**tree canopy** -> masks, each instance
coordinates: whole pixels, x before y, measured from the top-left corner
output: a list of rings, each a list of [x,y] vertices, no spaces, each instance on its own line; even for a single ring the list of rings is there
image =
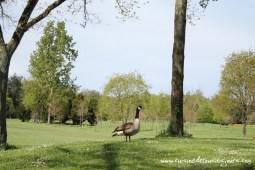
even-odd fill
[[[246,134],[246,130],[247,116],[251,111],[254,107],[255,101],[255,86],[254,81],[255,83],[255,52],[250,50],[248,51],[242,51],[238,53],[234,53],[227,58],[226,63],[223,70],[221,75],[220,90],[219,94],[226,100],[227,100],[226,104],[231,105],[226,108],[233,108],[229,110],[230,114],[239,114],[241,118],[244,125],[243,132],[244,136]]]
[[[35,82],[35,88],[42,88],[40,93],[44,93],[45,98],[48,104],[48,123],[50,123],[51,115],[54,109],[56,113],[56,108],[55,106],[59,105],[59,102],[62,103],[61,101],[55,99],[62,99],[57,95],[64,95],[63,92],[68,91],[64,89],[68,89],[74,87],[73,80],[71,77],[71,71],[74,66],[73,63],[76,59],[78,55],[78,51],[74,49],[75,42],[74,44],[72,37],[68,35],[66,30],[64,22],[58,22],[56,27],[54,26],[54,22],[48,22],[47,26],[45,27],[43,35],[37,44],[37,48],[31,56],[29,68],[32,78]]]
[[[124,121],[131,117],[136,106],[140,104],[141,106],[143,102],[144,102],[146,94],[148,93],[148,89],[149,87],[146,83],[141,75],[137,73],[133,72],[132,73],[124,74],[118,74],[112,77],[111,78],[107,83],[104,88],[103,93],[103,97],[101,101],[101,112],[106,114],[106,115],[110,116],[114,119],[121,119]]]

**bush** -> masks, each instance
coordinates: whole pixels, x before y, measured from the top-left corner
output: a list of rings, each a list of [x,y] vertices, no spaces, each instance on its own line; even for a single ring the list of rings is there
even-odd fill
[[[200,123],[215,123],[214,119],[213,118],[213,112],[211,106],[210,108],[208,104],[205,104],[203,105],[198,109],[197,114],[197,121]]]
[[[156,137],[192,137],[192,134],[190,134],[185,131],[184,130],[184,135],[182,136],[177,136],[173,134],[172,133],[170,129],[171,125],[168,125],[167,129],[162,129]]]

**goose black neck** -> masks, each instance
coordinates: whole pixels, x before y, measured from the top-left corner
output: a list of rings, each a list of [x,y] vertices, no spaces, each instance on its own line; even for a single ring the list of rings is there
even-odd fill
[[[136,112],[135,118],[138,119],[139,119],[139,113],[140,111],[137,107]]]

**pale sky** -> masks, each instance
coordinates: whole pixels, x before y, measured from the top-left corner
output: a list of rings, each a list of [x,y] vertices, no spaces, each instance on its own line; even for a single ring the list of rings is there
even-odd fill
[[[85,29],[74,22],[80,18],[71,18],[69,15],[69,20],[75,20],[72,22],[68,21],[67,26],[68,33],[73,36],[79,55],[73,71],[73,77],[77,78],[76,83],[83,89],[92,89],[101,91],[111,76],[117,73],[128,73],[132,71],[136,71],[142,74],[145,80],[151,87],[150,91],[154,93],[164,92],[170,94],[171,86],[171,64],[173,39],[174,17],[174,0],[151,0],[149,4],[142,6],[137,12],[139,19],[131,19],[125,22],[115,17],[118,16],[117,11],[114,7],[113,1],[105,0],[98,0],[90,8],[91,11],[96,13],[102,22],[98,23],[89,23]],[[219,87],[220,75],[225,58],[233,52],[249,49],[255,49],[255,37],[254,39],[255,27],[254,18],[255,0],[219,0],[219,2],[210,3],[208,7],[203,14],[200,14],[200,20],[195,21],[195,26],[187,24],[185,60],[185,68],[184,91],[200,89],[206,97],[210,97],[217,93]],[[13,57],[10,68],[10,75],[15,73],[29,78],[28,68],[30,55],[35,48],[35,44],[39,39],[42,34],[42,29],[37,30],[31,30],[26,33]]]

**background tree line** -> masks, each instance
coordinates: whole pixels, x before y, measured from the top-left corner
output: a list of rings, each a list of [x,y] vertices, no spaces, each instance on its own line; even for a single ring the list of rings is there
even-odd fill
[[[144,106],[144,113],[141,117],[145,120],[165,119],[170,117],[170,106],[169,102],[170,98],[169,94],[163,93],[157,94],[153,94],[148,91],[146,91],[138,96],[122,96],[121,100],[119,96],[108,96],[108,94],[99,92],[94,90],[86,90],[80,91],[78,88],[74,91],[70,91],[58,92],[54,97],[55,103],[51,106],[54,107],[52,114],[52,119],[55,122],[64,123],[68,120],[72,120],[74,124],[79,124],[83,122],[89,114],[97,117],[97,120],[103,121],[110,120],[120,120],[124,121],[133,119],[135,106],[138,102]],[[211,98],[206,98],[200,90],[188,91],[184,96],[184,121],[194,123],[220,123],[218,124],[242,123],[242,113],[232,105],[231,101],[227,100],[226,96],[219,96],[222,94],[217,94]],[[46,99],[44,102],[42,96],[34,92],[38,89],[34,84],[33,80],[27,80],[15,74],[9,78],[7,105],[7,118],[18,118],[24,121],[32,120],[36,122],[47,122],[48,110],[47,108],[48,104]],[[251,111],[247,116],[248,123],[255,123],[255,113]],[[122,77],[124,80],[127,75],[138,74],[136,73],[130,73],[128,74],[116,75],[111,78],[113,79]],[[124,90],[119,88],[120,92],[124,92]],[[116,83],[113,87],[117,87]],[[108,84],[112,82],[109,80]]]
[[[48,108],[50,102],[52,108],[51,113],[52,119],[56,122],[64,123],[68,120],[72,120],[74,124],[80,124],[89,117],[93,120],[120,120],[125,121],[133,119],[134,109],[138,103],[144,106],[144,113],[141,118],[148,120],[155,120],[161,118],[167,120],[170,116],[170,96],[164,93],[156,94],[150,93],[150,88],[143,78],[142,75],[136,72],[124,74],[116,74],[112,76],[106,84],[102,93],[92,90],[86,90],[80,91],[73,81],[67,88],[60,87],[61,90],[56,90],[52,100],[47,100],[48,93],[43,93],[36,84],[36,80],[26,80],[20,76],[14,75],[9,78],[8,89],[8,118],[20,118],[22,121],[32,119],[37,122],[41,121],[46,123],[48,116]],[[184,121],[189,122],[229,124],[236,123],[243,123],[244,127],[243,132],[245,135],[245,127],[247,123],[255,123],[254,100],[255,88],[254,84],[255,80],[255,53],[250,50],[231,54],[226,59],[226,63],[222,70],[220,88],[219,92],[210,98],[205,97],[200,90],[186,92],[184,96]]]

